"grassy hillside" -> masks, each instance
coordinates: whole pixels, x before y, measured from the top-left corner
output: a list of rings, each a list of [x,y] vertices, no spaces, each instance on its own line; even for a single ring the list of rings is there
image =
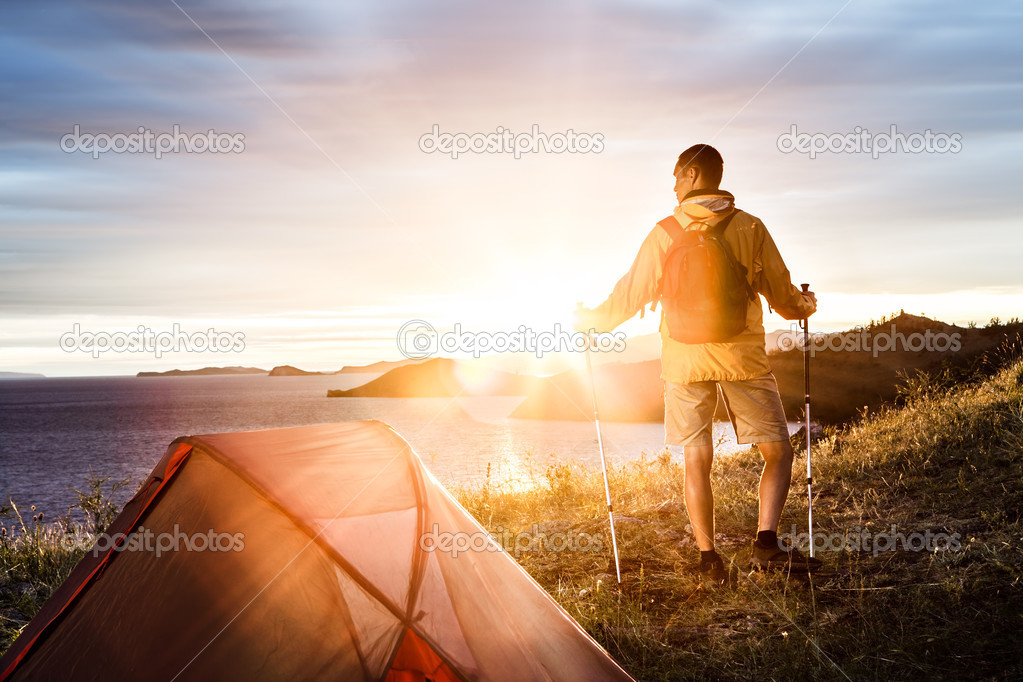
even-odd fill
[[[898,398],[902,377],[920,372],[962,379],[981,371],[992,372],[1018,345],[1023,326],[1017,319],[1005,324],[994,320],[985,328],[963,328],[917,316],[902,313],[870,324],[866,329],[818,336],[812,343],[811,373],[812,413],[815,419],[833,424],[849,421],[865,409],[871,411]],[[804,402],[803,356],[799,349],[770,355],[771,365],[777,379],[787,415],[801,415]],[[945,335],[928,350],[926,340],[928,335]],[[910,351],[899,340],[899,335],[909,340]],[[885,351],[886,344],[894,342],[895,347]]]
[[[841,429],[828,429],[815,447],[815,530],[846,541],[870,534],[875,544],[866,551],[819,550],[826,572],[809,581],[749,573],[744,569],[757,512],[756,486],[762,462],[755,448],[715,462],[718,547],[734,564],[734,584],[726,589],[704,589],[693,570],[698,554],[688,531],[682,496],[684,473],[679,463],[663,457],[614,468],[611,473],[620,548],[626,572],[620,589],[610,572],[601,473],[567,463],[550,466],[523,492],[492,481],[454,491],[462,503],[516,555],[523,567],[637,678],[653,680],[714,679],[1017,679],[1022,677],[1023,622],[1023,362],[1018,355],[989,359],[990,378],[963,369],[940,377],[920,376],[904,384],[899,407],[883,408]],[[29,519],[17,532],[0,538],[0,651],[5,648],[71,568],[77,556],[59,546],[67,527]],[[793,486],[780,529],[805,530],[806,505],[802,457],[794,465]],[[90,530],[102,527],[112,513],[95,481],[81,504]],[[938,550],[915,546],[912,539],[927,535],[946,538]],[[881,547],[882,534],[905,536],[911,546]]]
[[[520,563],[632,673],[642,679],[850,678],[855,679],[1019,679],[1023,674],[1018,652],[1023,649],[1023,540],[1023,362],[1017,359],[988,380],[959,380],[955,385],[921,376],[903,386],[903,407],[887,408],[841,430],[830,429],[815,449],[815,531],[849,538],[872,534],[872,551],[818,551],[828,573],[808,582],[749,573],[744,569],[757,514],[756,486],[762,462],[754,449],[715,463],[718,546],[738,568],[732,588],[708,591],[701,586],[693,570],[699,555],[685,526],[682,466],[663,458],[614,469],[611,479],[617,513],[619,546],[628,571],[620,591],[608,569],[608,551],[521,551]],[[549,533],[607,535],[600,473],[566,464],[549,468],[532,493],[516,493],[492,484],[460,491],[460,500],[496,535]],[[806,531],[805,458],[794,465],[793,486],[780,528]],[[945,540],[938,551],[884,550],[882,534],[902,534],[912,547],[927,533]]]

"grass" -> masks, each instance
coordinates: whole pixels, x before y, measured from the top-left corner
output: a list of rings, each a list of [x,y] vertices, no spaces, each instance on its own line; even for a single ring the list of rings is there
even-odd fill
[[[620,589],[608,569],[609,552],[521,551],[519,561],[636,678],[655,680],[776,678],[869,679],[991,679],[1023,677],[1018,651],[1023,649],[1023,549],[1021,466],[1023,459],[1023,363],[1017,359],[988,378],[917,375],[906,380],[899,407],[886,408],[839,429],[828,429],[814,448],[815,533],[903,533],[943,533],[959,541],[938,551],[818,551],[828,573],[807,582],[749,573],[744,569],[757,519],[757,486],[762,462],[755,448],[716,461],[714,474],[718,549],[741,569],[733,588],[705,590],[694,571],[698,557],[683,508],[683,466],[663,456],[627,464],[611,471],[620,553],[628,569]],[[506,491],[491,482],[457,491],[459,500],[492,531],[531,532],[539,519],[541,532],[556,529],[607,536],[601,473],[562,463],[549,468],[531,491]],[[793,466],[793,484],[780,529],[806,529],[805,452]]]
[[[6,651],[28,621],[35,616],[46,601],[85,554],[91,543],[117,516],[119,509],[111,500],[118,490],[128,485],[128,480],[116,481],[90,474],[85,491],[75,490],[78,500],[63,518],[48,523],[41,512],[36,515],[34,505],[28,509],[33,513],[27,522],[24,513],[13,501],[0,506],[0,517],[14,522],[0,527],[0,653]]]
[[[569,539],[564,552],[537,545],[516,553],[521,565],[635,677],[646,680],[727,679],[1015,679],[1022,678],[1023,620],[1023,361],[1014,349],[1015,358],[988,366],[994,375],[952,373],[907,377],[897,406],[877,410],[842,428],[828,428],[814,448],[815,531],[832,534],[865,533],[944,533],[958,538],[958,547],[939,551],[819,551],[827,572],[809,581],[749,573],[744,569],[757,516],[756,488],[762,462],[755,448],[716,460],[714,474],[719,550],[739,568],[733,587],[708,590],[701,585],[694,568],[698,558],[683,505],[684,468],[666,456],[650,457],[611,469],[619,547],[625,569],[623,585],[616,585],[609,552],[601,472],[570,463],[555,463],[536,475],[535,485],[527,490],[490,480],[453,491],[460,502],[496,536],[545,533],[549,543]],[[14,533],[0,538],[0,650],[4,649],[73,566],[82,552],[62,549],[61,534],[97,532],[114,517],[102,479],[92,478],[78,505],[84,521],[27,522],[11,508],[7,514],[19,520]],[[779,530],[806,530],[805,463],[800,453],[793,468],[793,486]],[[578,551],[584,537],[602,540],[602,551]]]

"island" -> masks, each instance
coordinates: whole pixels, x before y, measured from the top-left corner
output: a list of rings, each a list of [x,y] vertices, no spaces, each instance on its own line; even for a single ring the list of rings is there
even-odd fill
[[[236,375],[240,375],[267,374],[267,370],[258,368],[250,367],[230,366],[232,367],[206,367],[201,369],[191,370],[187,370],[175,369],[161,372],[151,371],[138,372],[136,376],[141,377],[182,376]]]
[[[367,383],[348,390],[328,390],[327,397],[333,398],[362,397],[452,397],[462,395],[485,396],[526,395],[535,389],[540,381],[537,377],[487,369],[470,361],[458,361],[446,358],[435,358],[424,362],[398,367]]]

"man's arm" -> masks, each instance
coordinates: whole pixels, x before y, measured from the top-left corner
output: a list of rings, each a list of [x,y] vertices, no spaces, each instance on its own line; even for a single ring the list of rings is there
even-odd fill
[[[765,227],[762,231],[763,239],[760,246],[759,270],[755,266],[754,279],[754,288],[765,297],[773,309],[786,319],[793,320],[807,317],[817,310],[814,296],[804,296],[799,288],[792,283],[791,276],[773,239]]]
[[[582,312],[577,322],[577,327],[584,331],[609,332],[632,317],[647,304],[656,300],[659,296],[659,288],[663,272],[664,259],[670,240],[663,228],[655,226],[645,239],[628,273],[618,281],[609,297],[595,309]]]

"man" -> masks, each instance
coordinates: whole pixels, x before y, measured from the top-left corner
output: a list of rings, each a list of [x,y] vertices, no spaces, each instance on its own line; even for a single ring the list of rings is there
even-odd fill
[[[645,239],[629,272],[617,283],[608,299],[595,309],[578,311],[577,328],[581,331],[609,332],[661,297],[668,254],[684,231],[707,231],[725,223],[721,236],[730,252],[730,261],[740,263],[751,291],[745,313],[745,329],[719,342],[683,343],[671,337],[662,304],[662,377],[664,381],[666,445],[683,447],[686,507],[701,555],[699,571],[712,582],[724,583],[728,573],[714,547],[714,513],[710,473],[713,456],[712,419],[720,393],[740,444],[757,443],[765,461],[759,488],[759,526],[750,563],[757,569],[782,568],[797,572],[815,570],[821,562],[778,546],[777,528],[790,483],[793,453],[777,385],[767,359],[760,294],[785,319],[802,319],[816,311],[816,297],[811,291],[804,295],[794,284],[774,242],[761,220],[734,207],[734,196],[719,189],[723,171],[722,157],[712,146],[700,144],[683,151],[674,167],[674,190],[679,203],[672,216],[655,226]],[[742,310],[738,310],[738,327],[742,326]]]

